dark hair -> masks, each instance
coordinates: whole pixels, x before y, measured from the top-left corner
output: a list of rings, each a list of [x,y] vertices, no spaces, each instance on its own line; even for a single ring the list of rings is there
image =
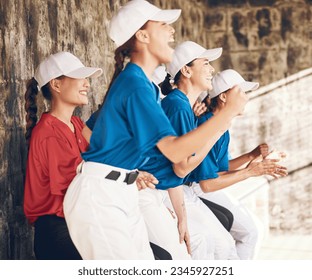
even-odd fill
[[[220,98],[220,94],[213,98],[209,98],[209,93],[206,98],[205,97],[204,101],[207,107],[207,112],[212,112],[216,110],[218,106],[221,99]],[[225,90],[227,91],[225,91],[221,93],[226,93],[230,90]]]
[[[178,85],[179,82],[182,74],[180,70],[175,76],[173,80],[173,83],[170,81],[172,79],[170,75],[171,74],[167,74],[166,78],[165,79],[162,83],[161,86],[161,90],[163,95],[168,95],[174,88],[173,89],[173,84],[175,85]],[[190,66],[192,66],[195,59],[185,65]]]
[[[108,87],[108,89],[106,93],[107,94],[111,87],[114,81],[117,77],[122,71],[124,67],[124,65],[125,59],[130,57],[132,52],[133,52],[135,40],[135,36],[132,36],[126,43],[116,49],[115,52],[114,58],[115,60],[115,69],[110,83]]]
[[[207,107],[207,112],[212,112],[217,108],[218,104],[218,102],[219,96],[217,96],[213,98],[209,98],[209,93],[206,98],[205,97],[204,102]]]
[[[29,146],[30,139],[32,131],[36,124],[38,119],[37,116],[37,101],[38,89],[38,85],[37,81],[33,78],[27,82],[27,88],[25,94],[25,100],[26,122],[26,131],[25,136],[27,145]],[[52,99],[52,94],[50,88],[49,83],[48,83],[43,86],[42,85],[41,91],[43,95],[46,100],[51,101]],[[57,79],[61,79],[65,76],[61,76],[56,78]]]
[[[122,45],[118,47],[115,51],[114,60],[115,58],[115,69],[111,80],[103,100],[102,104],[98,106],[100,110],[103,105],[106,99],[110,89],[114,81],[117,77],[122,71],[124,67],[124,63],[126,58],[130,58],[131,55],[134,50],[135,44],[135,35],[133,35],[129,40]],[[139,29],[145,29],[147,22]]]

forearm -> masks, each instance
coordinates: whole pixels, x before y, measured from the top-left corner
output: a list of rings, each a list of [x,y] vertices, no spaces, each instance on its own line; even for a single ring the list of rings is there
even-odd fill
[[[251,153],[247,153],[229,161],[229,170],[234,171],[232,170],[236,170],[240,168],[245,167],[245,165],[249,163],[250,161],[254,159],[250,154]]]
[[[211,118],[197,128],[190,132],[182,136],[178,137],[166,137],[159,141],[157,145],[159,149],[170,161],[174,163],[178,163],[195,153],[204,147],[207,143],[213,139],[217,139],[230,127],[230,123],[234,116],[233,113],[228,110],[223,109],[221,113]]]
[[[89,144],[90,142],[90,140],[92,132],[88,127],[88,126],[85,125],[82,130],[82,134],[85,139],[86,139]]]
[[[210,138],[202,149],[201,149],[193,155],[178,163],[174,164],[173,165],[173,169],[175,173],[178,177],[184,178],[185,177],[199,165],[207,155],[213,146],[217,141],[219,139],[219,135],[215,135],[217,136]]]
[[[211,192],[223,189],[228,187],[234,184],[244,180],[250,177],[251,177],[250,171],[246,169],[243,169],[239,170],[231,171],[219,173],[219,178],[203,180],[199,182],[201,188],[203,192],[208,193],[206,192]]]
[[[186,221],[186,213],[184,201],[184,195],[183,186],[181,186],[177,187],[168,189],[169,196],[175,212],[179,222]]]

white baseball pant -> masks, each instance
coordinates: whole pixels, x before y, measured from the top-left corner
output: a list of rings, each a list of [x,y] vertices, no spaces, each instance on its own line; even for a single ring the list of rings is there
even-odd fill
[[[165,190],[160,190],[147,188],[139,191],[139,204],[141,212],[144,218],[148,233],[149,241],[163,248],[168,251],[171,255],[173,260],[186,260],[191,258],[187,251],[185,243],[180,244],[179,239],[179,235],[177,225],[177,219],[174,219],[164,204],[164,200],[168,197],[168,192]]]
[[[242,259],[248,260],[249,259],[253,259],[256,252],[259,249],[261,237],[263,233],[259,225],[258,218],[254,215],[236,199],[225,192],[221,190],[213,192],[206,193],[202,192],[199,184],[193,184],[194,191],[198,196],[216,203],[226,208],[231,211],[234,217],[234,221],[230,232],[236,242],[236,247],[238,256]]]
[[[113,260],[122,259],[126,260],[135,259],[155,259],[149,244],[147,232],[143,218],[138,205],[138,191],[136,183],[129,185],[123,182],[125,178],[125,174],[130,171],[102,164],[91,162],[85,162],[82,166],[81,173],[78,173],[70,185],[65,196],[64,205],[64,211],[65,217],[71,237],[75,245],[83,259]],[[118,171],[122,174],[116,181],[104,178],[113,170]]]
[[[233,238],[226,230],[212,212],[199,198],[193,191],[193,189],[185,185],[183,186],[184,192],[184,197],[187,216],[188,226],[192,246],[192,258],[197,260],[206,259],[218,259],[222,260],[231,259],[239,259],[236,252],[235,243]],[[192,240],[200,235],[206,241],[205,244],[202,240],[202,244],[195,246],[192,244]],[[170,203],[166,205],[170,208]]]

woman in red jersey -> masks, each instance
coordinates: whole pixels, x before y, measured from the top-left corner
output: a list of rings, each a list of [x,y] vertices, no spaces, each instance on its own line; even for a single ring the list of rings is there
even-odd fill
[[[84,124],[80,118],[72,115],[75,108],[88,103],[88,94],[90,87],[87,77],[96,77],[102,74],[102,69],[98,68],[85,67],[77,57],[67,52],[60,52],[49,56],[39,65],[34,76],[28,83],[25,95],[27,117],[26,139],[29,145],[29,149],[26,173],[24,200],[24,212],[30,223],[34,225],[35,232],[34,239],[34,251],[37,259],[82,259],[70,238],[63,211],[63,198],[70,183],[76,174],[76,169],[82,160],[80,153],[87,150],[88,144],[81,133]],[[42,115],[37,125],[37,112],[36,97],[39,89],[42,93],[44,98],[50,102],[50,110]]]

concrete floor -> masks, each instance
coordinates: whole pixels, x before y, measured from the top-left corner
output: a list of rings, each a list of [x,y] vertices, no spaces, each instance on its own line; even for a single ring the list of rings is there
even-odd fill
[[[312,235],[274,235],[270,234],[263,243],[256,259],[259,260],[312,260]]]

